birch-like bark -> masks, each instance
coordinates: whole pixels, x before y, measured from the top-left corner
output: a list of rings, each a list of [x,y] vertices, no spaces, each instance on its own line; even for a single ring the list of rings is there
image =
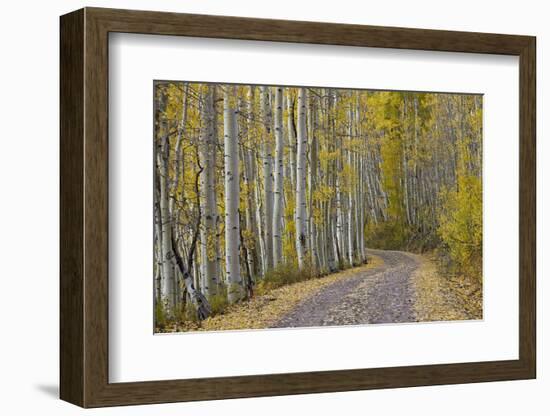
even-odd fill
[[[347,224],[348,252],[347,250],[349,264],[354,266],[354,238],[353,215],[355,209],[354,204],[353,191],[353,177],[350,177],[348,187],[348,196],[347,219]],[[354,121],[352,109],[351,110],[351,103],[348,114],[349,124],[348,131],[349,139],[348,148],[347,152],[348,156],[348,164],[351,169],[354,165],[353,156],[351,146],[352,148],[353,132],[353,125]]]
[[[371,212],[372,221],[376,224],[378,223],[378,214],[380,207],[380,203],[377,202],[377,198],[379,197],[378,190],[374,177],[378,178],[377,174],[372,172],[374,168],[374,164],[370,159],[365,160],[366,170],[365,179],[368,190],[367,194],[368,194],[370,210]],[[367,158],[368,158],[373,156],[367,151]]]
[[[291,189],[295,189],[296,185],[296,132],[295,125],[294,102],[291,97],[290,88],[287,93],[286,99],[287,111],[287,128],[288,132],[289,152],[290,177],[291,185]]]
[[[356,229],[357,229],[359,255],[361,263],[364,263],[366,259],[365,254],[365,223],[364,219],[365,211],[365,199],[366,199],[364,174],[365,158],[367,157],[367,153],[365,150],[365,141],[362,136],[363,132],[362,127],[363,115],[361,111],[361,105],[360,94],[356,94],[356,109],[355,107],[356,121],[355,130],[359,145],[357,161],[358,175],[358,182],[356,190],[357,194],[356,198],[358,206],[356,212],[358,213]]]
[[[318,270],[320,266],[320,258],[318,250],[318,234],[317,225],[315,221],[314,211],[317,207],[313,192],[317,189],[318,171],[318,160],[319,144],[317,136],[317,112],[316,99],[311,93],[308,97],[308,113],[310,145],[310,158],[308,178],[309,186],[309,211],[308,220],[309,244],[311,255],[312,265],[315,270]]]
[[[343,153],[341,137],[338,136],[338,131],[334,114],[332,114],[332,126],[331,126],[333,137],[335,137],[336,147],[337,147],[336,151],[338,155],[335,162],[336,171],[334,172],[335,176],[335,184],[336,226],[336,237],[335,241],[336,245],[337,258],[339,263],[343,263],[345,260],[345,250],[344,227],[342,192],[341,176],[342,170],[342,153]],[[334,97],[332,97],[332,91],[328,91],[334,101],[332,105],[328,110],[336,112],[338,108],[338,97],[337,92],[334,92]]]
[[[181,104],[182,108],[181,119],[177,128],[177,135],[175,147],[173,154],[173,160],[169,160],[169,170],[173,170],[173,180],[169,182],[169,196],[169,211],[172,218],[172,223],[177,224],[177,209],[175,205],[177,201],[181,201],[180,180],[184,176],[183,161],[183,147],[184,137],[186,133],[189,95],[189,83],[184,83],[183,87]],[[181,299],[181,289],[179,284],[181,276],[177,268],[174,266],[175,291],[176,303]]]
[[[191,302],[195,309],[197,314],[197,318],[202,321],[210,315],[211,311],[210,305],[208,301],[201,292],[201,291],[197,289],[193,282],[193,278],[191,274],[191,270],[196,262],[193,262],[194,255],[196,244],[198,237],[198,232],[199,223],[196,228],[188,255],[187,265],[184,263],[183,259],[179,253],[179,250],[172,234],[171,244],[172,242],[173,261],[181,273],[183,282],[186,288],[187,297]],[[199,214],[199,221],[200,219],[200,212]]]
[[[307,247],[306,187],[306,161],[307,141],[306,118],[306,110],[307,94],[305,88],[300,88],[298,95],[298,111],[297,134],[297,152],[296,175],[296,211],[295,215],[296,229],[296,244],[298,264],[299,268],[303,269],[306,261]]]
[[[243,284],[240,274],[239,249],[240,240],[239,219],[239,170],[237,120],[236,95],[235,86],[226,86],[224,97],[224,160],[225,182],[225,252],[226,264],[227,296],[229,303],[234,303],[242,299],[244,291]]]
[[[274,122],[275,132],[275,162],[273,208],[273,265],[276,266],[281,262],[282,256],[282,228],[283,206],[283,185],[284,177],[283,152],[284,148],[283,129],[283,87],[277,87],[275,94],[275,118]]]
[[[158,200],[160,227],[160,235],[159,235],[161,247],[160,253],[162,257],[160,260],[161,276],[161,299],[165,313],[168,318],[173,318],[176,304],[176,286],[172,247],[172,216],[170,210],[170,195],[169,162],[170,154],[169,131],[168,122],[160,116],[165,112],[166,102],[166,93],[164,89],[160,89],[158,103],[156,107],[157,138],[156,161],[156,178],[155,182],[158,187]]]
[[[366,194],[365,191],[364,168],[364,159],[366,156],[363,147],[364,143],[361,142],[361,146],[358,163],[359,175],[358,173],[359,178],[358,189],[357,188],[358,196],[357,195],[358,203],[358,226],[357,224],[358,232],[358,240],[360,260],[361,264],[365,262],[365,205]],[[360,134],[360,131],[357,132]]]
[[[256,222],[255,180],[255,159],[253,153],[254,146],[253,137],[253,103],[254,99],[253,88],[255,87],[250,87],[248,97],[246,111],[246,142],[244,146],[241,146],[243,166],[243,179],[246,189],[246,199],[245,216],[246,226],[249,232],[248,240],[245,244],[247,267],[254,278],[260,272],[258,268],[261,259],[257,258],[260,251],[260,247]],[[253,243],[249,240],[253,238]]]
[[[263,216],[263,212],[262,208],[265,202],[265,197],[262,201],[262,193],[260,187],[260,181],[256,180],[254,189],[254,193],[256,210],[256,222],[258,229],[258,241],[260,250],[261,268],[261,273],[263,277],[267,271],[267,261],[265,239],[263,236],[265,235],[264,229]],[[256,165],[256,157],[254,157],[253,165]]]
[[[338,253],[336,227],[336,222],[334,218],[335,202],[334,197],[326,201],[325,219],[327,260],[328,269],[331,273],[337,269]],[[333,97],[332,90],[328,89],[324,89],[324,129],[328,138],[327,145],[329,152],[335,152],[335,137],[334,118],[332,114],[333,104]],[[334,189],[336,182],[336,160],[329,160],[327,163],[327,183],[330,188]]]
[[[160,198],[159,202],[161,218],[162,248],[163,259],[162,260],[162,273],[163,277],[162,294],[165,311],[168,317],[173,317],[176,301],[176,296],[175,277],[173,261],[172,240],[172,217],[169,210],[169,193],[168,170],[169,143],[167,134],[163,134],[161,138],[160,149],[157,159],[160,191]]]
[[[162,263],[164,258],[162,248],[162,234],[161,217],[159,197],[160,190],[158,178],[158,173],[155,178],[154,201],[154,211],[155,233],[155,301],[161,303],[162,301],[162,285],[163,281],[162,276]]]
[[[359,214],[358,223],[359,248],[360,256],[361,263],[364,263],[366,259],[365,252],[365,194],[364,167],[364,156],[359,159],[359,176],[360,180],[359,184],[358,193],[359,206],[358,210]]]
[[[255,244],[252,244],[250,240],[252,237],[255,241],[257,235],[255,229],[255,221],[254,212],[252,209],[252,204],[253,198],[251,192],[252,191],[249,177],[251,170],[246,148],[241,147],[240,151],[241,153],[241,159],[243,162],[243,169],[242,173],[243,179],[243,184],[246,190],[246,200],[245,209],[244,226],[241,226],[241,245],[243,245],[246,257],[247,269],[253,277],[256,275],[255,267],[256,263],[254,254],[255,250]],[[245,241],[243,232],[243,228],[246,228],[250,233]]]
[[[265,247],[262,235],[263,228],[262,225],[261,200],[261,196],[258,177],[256,144],[254,140],[253,132],[257,132],[253,127],[256,123],[254,108],[255,98],[255,86],[249,86],[248,109],[248,148],[246,161],[250,169],[248,177],[250,189],[249,197],[250,210],[252,217],[251,222],[253,225],[252,231],[255,239],[255,258],[257,263],[256,272],[262,275],[265,273]]]
[[[215,111],[214,107],[215,93],[215,86],[206,85],[203,97],[203,105],[201,109],[201,126],[200,151],[201,165],[203,169],[200,177],[201,191],[202,219],[201,236],[202,280],[202,290],[208,298],[217,294],[219,283],[219,274],[217,246],[217,220],[218,216],[216,199],[215,178],[215,163],[214,154],[216,142],[214,135],[215,133]]]
[[[174,179],[172,189],[172,193],[173,195],[169,202],[170,203],[169,208],[173,216],[175,213],[174,204],[177,198],[176,198],[179,193],[179,189],[180,179],[184,173],[182,167],[183,162],[182,151],[183,146],[182,146],[186,132],[189,95],[189,84],[184,82],[184,88],[182,98],[182,117],[178,127],[178,133],[175,148],[175,156]]]
[[[264,136],[262,142],[262,150],[264,185],[264,232],[266,271],[273,268],[274,263],[273,260],[273,183],[272,160],[272,150],[270,134],[271,126],[269,108],[269,91],[267,87],[260,87],[261,97],[260,96],[261,108],[264,125]]]

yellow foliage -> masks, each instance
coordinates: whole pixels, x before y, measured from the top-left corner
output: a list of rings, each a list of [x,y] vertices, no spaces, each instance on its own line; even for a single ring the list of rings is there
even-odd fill
[[[457,188],[451,189],[443,189],[441,193],[442,207],[440,211],[438,232],[442,240],[448,247],[451,258],[460,270],[481,280],[482,264],[482,185],[481,178],[474,176],[460,176]]]
[[[342,188],[341,188],[343,192],[351,192],[356,183],[356,175],[354,167],[348,163],[344,163],[342,169],[341,173],[342,183]]]
[[[323,149],[319,151],[319,159],[323,162],[327,162],[334,161],[338,158],[339,154],[339,152],[335,151],[331,151],[324,149]]]
[[[482,99],[478,96],[447,94],[385,91],[354,91],[311,89],[310,98],[319,97],[309,105],[318,110],[313,118],[307,117],[308,139],[317,138],[318,149],[315,181],[308,181],[308,214],[326,237],[330,223],[327,218],[335,215],[336,185],[344,198],[357,189],[363,192],[361,204],[350,204],[350,208],[359,206],[364,209],[365,238],[368,247],[407,250],[421,250],[438,247],[438,252],[448,257],[457,276],[473,276],[481,281],[482,237],[481,135],[482,129]],[[198,217],[196,181],[199,165],[199,153],[204,131],[203,98],[210,88],[216,88],[215,187],[219,219],[217,227],[206,234],[207,259],[213,259],[219,253],[223,257],[225,249],[224,220],[225,207],[223,133],[223,94],[226,87],[232,91],[230,101],[239,100],[238,130],[241,156],[239,162],[241,231],[244,245],[258,257],[259,236],[253,233],[246,219],[257,212],[248,212],[252,199],[265,214],[265,191],[263,183],[262,155],[265,142],[274,147],[274,128],[267,136],[265,116],[260,109],[260,90],[256,86],[253,102],[249,102],[250,87],[246,85],[234,86],[194,83],[164,82],[154,93],[158,101],[162,97],[162,111],[154,115],[158,118],[155,136],[157,147],[161,137],[168,137],[168,184],[174,186],[170,191],[177,213],[177,225],[188,245]],[[284,183],[283,258],[290,268],[278,276],[286,283],[299,280],[292,269],[296,262],[295,187],[288,174],[291,151],[297,151],[289,140],[284,149],[285,178]],[[155,310],[157,326],[164,327],[166,322],[165,312],[159,307]],[[288,132],[289,112],[285,104],[283,119],[284,141],[289,139]],[[285,97],[297,106],[297,88],[286,88]],[[217,313],[223,313],[227,305],[221,299],[210,299]],[[241,155],[251,156],[247,161],[253,183],[244,181],[245,165]],[[189,104],[186,108],[185,135],[179,136],[185,101]],[[195,258],[198,267],[205,260],[200,249]],[[270,297],[276,289],[268,287],[269,275],[263,284]],[[179,153],[182,158],[176,164],[176,141],[181,143]],[[296,158],[292,162],[296,177]],[[193,312],[181,310],[182,316]],[[190,87],[186,97],[184,85]],[[287,306],[281,306],[278,314]]]
[[[314,190],[313,192],[313,196],[314,200],[318,201],[323,202],[329,201],[335,194],[335,189],[332,187],[326,184],[318,184]]]
[[[202,331],[236,330],[245,329],[263,329],[272,327],[286,314],[292,310],[295,306],[313,296],[324,288],[336,282],[357,276],[357,273],[380,267],[384,263],[380,257],[371,256],[368,264],[357,268],[350,269],[319,278],[312,278],[274,288],[266,288],[264,292],[247,301],[227,306],[222,314],[210,317],[201,323],[189,321],[181,322],[164,328],[162,332],[173,332],[197,330]]]
[[[402,171],[402,144],[397,135],[387,135],[382,143],[381,154],[384,161],[382,166],[383,180],[383,185],[388,196],[388,213],[391,218],[399,222],[404,222],[404,215],[402,203],[403,198],[402,193],[401,179],[403,176]]]
[[[480,282],[459,276],[450,278],[437,268],[434,256],[427,258],[423,256],[415,256],[421,265],[412,276],[412,281],[416,295],[414,306],[416,316],[418,321],[447,321],[479,319],[483,319],[482,292]]]

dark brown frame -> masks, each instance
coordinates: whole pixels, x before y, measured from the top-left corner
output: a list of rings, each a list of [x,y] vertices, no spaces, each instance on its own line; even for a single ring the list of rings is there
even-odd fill
[[[60,94],[61,162],[60,321],[60,395],[63,400],[85,407],[89,407],[344,391],[536,378],[536,279],[535,275],[536,223],[535,131],[536,119],[536,41],[534,37],[522,36],[320,23],[93,8],[86,8],[62,16],[60,22],[61,90]],[[520,74],[519,132],[520,184],[519,351],[519,360],[280,374],[126,383],[108,383],[108,36],[109,32],[117,32],[357,46],[511,55],[519,56]]]

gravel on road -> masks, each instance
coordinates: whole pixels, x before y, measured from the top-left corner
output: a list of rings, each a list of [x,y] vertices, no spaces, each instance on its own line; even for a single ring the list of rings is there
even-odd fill
[[[415,296],[414,287],[411,281],[412,275],[419,266],[419,262],[413,254],[397,251],[369,250],[369,254],[379,256],[384,260],[384,264],[378,268],[360,272],[351,278],[336,282],[326,287],[312,297],[299,304],[272,326],[277,328],[294,327],[327,326],[414,322],[417,321],[414,310]]]

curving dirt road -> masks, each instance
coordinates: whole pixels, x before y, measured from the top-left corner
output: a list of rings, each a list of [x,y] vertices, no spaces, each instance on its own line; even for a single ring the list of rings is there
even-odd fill
[[[272,326],[278,328],[289,327],[299,327],[380,323],[413,322],[417,321],[414,311],[415,294],[411,280],[412,273],[419,267],[419,263],[412,254],[396,251],[369,250],[370,254],[376,255],[384,259],[384,264],[378,268],[360,272],[351,278],[336,282],[326,287],[301,303]]]

